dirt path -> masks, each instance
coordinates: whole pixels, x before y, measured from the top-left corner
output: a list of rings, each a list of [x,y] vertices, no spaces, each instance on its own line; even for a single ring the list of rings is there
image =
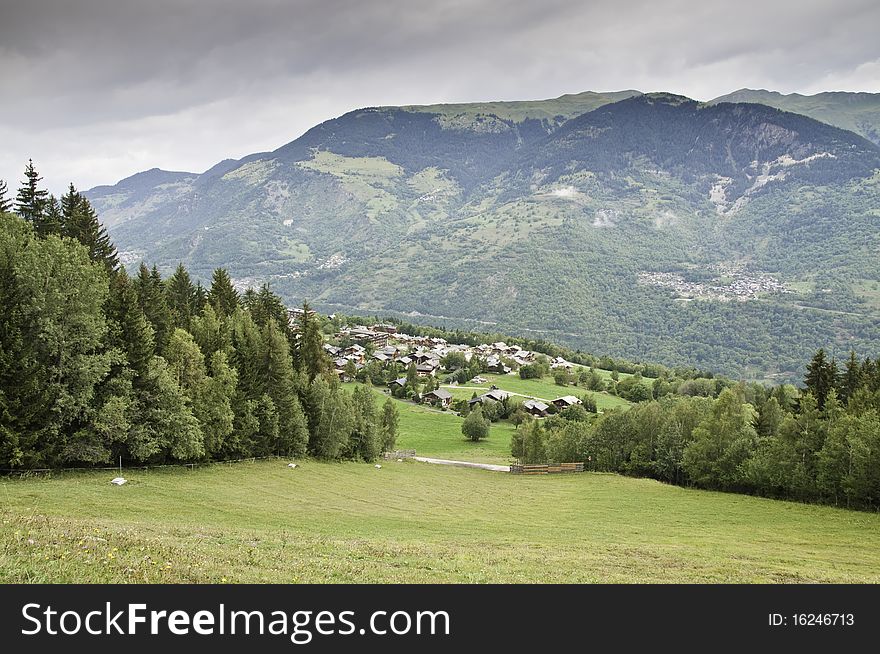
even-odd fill
[[[433,464],[446,465],[471,468],[475,468],[498,472],[509,472],[510,466],[483,463],[449,460],[426,457],[415,456],[414,459],[421,462]]]

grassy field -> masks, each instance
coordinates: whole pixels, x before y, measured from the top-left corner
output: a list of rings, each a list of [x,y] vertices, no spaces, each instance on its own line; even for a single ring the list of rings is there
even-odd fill
[[[511,461],[510,442],[514,429],[513,425],[507,422],[492,423],[488,439],[478,442],[472,442],[464,438],[461,431],[462,419],[450,411],[441,411],[409,402],[392,398],[398,409],[400,417],[399,430],[396,447],[400,449],[415,449],[418,455],[476,462],[505,464]],[[380,406],[390,395],[382,389],[373,387],[377,402]],[[355,384],[343,384],[347,388],[352,389]]]
[[[522,379],[517,375],[503,375],[485,374],[480,376],[488,380],[486,384],[475,384],[471,383],[463,384],[464,388],[456,391],[456,397],[470,397],[474,390],[467,390],[467,387],[481,387],[487,390],[492,384],[501,389],[550,401],[560,396],[569,395],[581,396],[590,392],[581,387],[571,385],[567,387],[556,385],[552,377],[545,377],[541,379]],[[593,392],[598,408],[602,410],[620,407],[631,406],[627,400],[605,393]],[[610,377],[610,372],[605,374]]]
[[[119,488],[108,484],[112,471],[0,481],[0,582],[869,582],[880,583],[880,515],[679,488],[652,481],[600,474],[530,477],[417,463],[341,464],[303,462],[299,469],[287,469],[285,460],[185,469],[124,472],[131,482]]]

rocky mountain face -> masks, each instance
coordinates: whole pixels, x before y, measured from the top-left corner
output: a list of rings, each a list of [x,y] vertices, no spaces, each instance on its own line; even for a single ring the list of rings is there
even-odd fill
[[[880,335],[880,148],[859,134],[761,104],[701,104],[679,95],[626,93],[580,94],[543,102],[365,108],[325,122],[275,151],[223,162],[201,175],[153,170],[88,192],[128,263],[143,259],[168,270],[182,260],[197,276],[208,278],[213,267],[224,266],[242,286],[266,283],[292,303],[306,297],[328,310],[399,315],[418,321],[506,331],[564,342],[591,351],[674,364],[690,364],[753,378],[791,379],[813,348],[831,343],[868,350]]]

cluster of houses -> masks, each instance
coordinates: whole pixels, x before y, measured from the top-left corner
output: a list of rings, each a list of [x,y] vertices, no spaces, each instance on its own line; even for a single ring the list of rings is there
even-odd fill
[[[358,371],[372,359],[383,365],[395,363],[407,368],[414,362],[420,377],[436,376],[442,359],[453,352],[460,352],[467,362],[475,356],[486,362],[487,371],[499,374],[510,374],[514,369],[510,364],[517,367],[535,362],[536,354],[520,347],[499,342],[474,346],[448,343],[445,339],[437,337],[412,336],[398,332],[394,325],[375,325],[371,327],[359,326],[342,328],[338,335],[340,340],[352,342],[348,346],[342,347],[325,344],[325,349],[332,358],[336,372],[342,378],[346,378],[349,361],[353,361]],[[551,362],[551,368],[566,368],[570,370],[575,366],[559,356]]]

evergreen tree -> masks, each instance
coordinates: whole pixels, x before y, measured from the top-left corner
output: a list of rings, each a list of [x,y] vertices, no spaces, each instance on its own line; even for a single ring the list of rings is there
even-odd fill
[[[198,292],[190,277],[188,272],[180,262],[173,275],[167,280],[165,288],[165,295],[171,314],[174,326],[190,331],[192,318],[198,314]]]
[[[835,370],[831,363],[826,358],[824,349],[820,348],[816,353],[808,365],[804,383],[807,388],[817,400],[819,409],[824,409],[824,405],[829,391],[833,388],[836,382],[835,375]]]
[[[105,313],[109,324],[108,342],[111,347],[117,348],[124,353],[127,364],[138,377],[144,375],[155,352],[152,328],[149,324],[138,302],[137,293],[125,270],[121,269],[111,280],[109,297],[105,307]]]
[[[156,354],[162,355],[173,327],[173,319],[165,295],[164,286],[160,275],[155,265],[151,272],[146,266],[142,261],[139,268],[138,275],[133,283],[141,310],[153,329]]]
[[[114,246],[104,227],[100,224],[97,214],[88,199],[78,192],[71,182],[66,193],[61,199],[61,209],[62,231],[63,235],[77,240],[87,248],[91,259],[104,265],[108,272],[114,272],[119,266],[118,257]]]
[[[226,270],[222,268],[217,268],[214,272],[212,278],[212,284],[207,296],[207,302],[211,305],[218,316],[225,318],[233,314],[239,303],[239,297]]]
[[[39,188],[39,184],[42,180],[36,170],[30,158],[25,169],[25,179],[19,189],[16,199],[16,212],[27,221],[33,224],[40,220],[44,212],[46,203],[48,199],[48,191]]]
[[[862,371],[860,363],[855,352],[851,350],[850,355],[845,365],[844,373],[841,377],[841,382],[839,391],[840,399],[844,404],[848,403],[850,399],[862,385]]]
[[[226,323],[217,316],[212,304],[207,304],[201,315],[192,319],[192,334],[196,342],[205,356],[206,360],[210,362],[214,353],[218,352],[231,353],[231,339]]]
[[[270,320],[274,320],[287,336],[289,329],[287,311],[280,297],[272,292],[268,284],[264,284],[257,293],[245,293],[244,303],[250,312],[256,324],[262,328],[266,327]]]
[[[35,233],[40,237],[45,237],[50,234],[63,235],[63,217],[60,204],[54,196],[50,195],[46,201],[43,213],[34,220],[34,225]]]
[[[306,374],[309,381],[330,369],[330,363],[326,353],[323,348],[323,335],[308,303],[304,302],[302,306],[302,312],[298,317],[295,332],[293,354],[294,364],[296,368]]]
[[[308,440],[308,435],[305,417],[297,395],[296,380],[294,376],[287,340],[277,327],[275,321],[271,319],[264,333],[264,342],[265,346],[261,378],[264,384],[265,393],[272,399],[278,416],[279,430],[279,440],[273,449],[274,455],[299,456],[305,453]]]
[[[6,197],[8,192],[7,184],[5,180],[0,179],[0,213],[7,213],[12,211],[12,201]]]

